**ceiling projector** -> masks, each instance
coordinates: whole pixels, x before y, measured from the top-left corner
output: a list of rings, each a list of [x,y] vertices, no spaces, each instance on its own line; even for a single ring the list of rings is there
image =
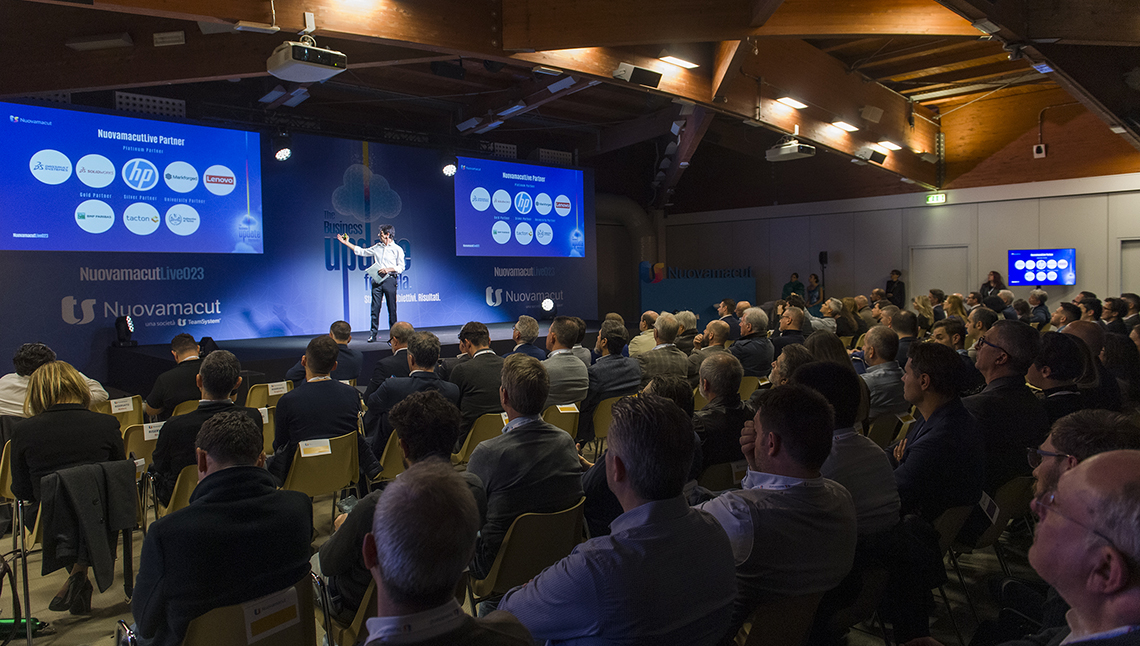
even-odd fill
[[[301,83],[322,82],[344,71],[347,65],[347,57],[341,52],[323,48],[308,43],[288,41],[278,46],[267,60],[267,71],[272,75],[282,80]]]
[[[802,144],[795,140],[792,140],[787,142],[783,142],[771,148],[766,151],[766,159],[770,162],[779,162],[805,158],[814,156],[816,151],[815,147],[807,144]]]

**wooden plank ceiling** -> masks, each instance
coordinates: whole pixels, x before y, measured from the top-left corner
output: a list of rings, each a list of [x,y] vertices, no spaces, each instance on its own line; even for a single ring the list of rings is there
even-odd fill
[[[484,150],[492,142],[515,143],[523,155],[538,147],[577,151],[581,163],[624,180],[627,192],[651,207],[677,211],[915,191],[945,186],[984,161],[977,152],[999,150],[1025,138],[1028,126],[1000,129],[978,121],[1039,114],[1042,96],[1069,98],[1095,118],[1082,125],[1121,150],[1121,164],[1109,164],[1107,172],[1129,172],[1140,143],[1140,17],[1131,0],[1047,1],[1013,4],[983,0],[734,0],[324,0],[96,0],[88,6],[50,0],[0,0],[0,46],[24,62],[0,69],[0,96],[10,98],[69,91],[74,103],[108,108],[112,89],[187,99],[189,117],[247,125],[389,140],[399,131],[410,142],[462,150]],[[315,14],[317,43],[346,53],[350,70],[327,82],[300,88],[267,75],[264,62],[274,47],[303,29],[305,11]],[[764,151],[794,133],[817,148],[817,157],[777,164],[764,161]],[[74,39],[126,31],[133,46],[81,52],[65,46]],[[623,62],[661,73],[656,89],[614,80],[612,73]],[[310,96],[294,107],[260,99],[277,86]],[[153,47],[152,33],[184,31],[185,45]],[[689,71],[658,59],[665,50],[677,51],[700,66]],[[277,34],[237,32],[229,28],[240,21],[279,26]],[[788,95],[807,106],[797,111],[776,101]],[[847,133],[830,125],[838,119],[859,130]],[[896,152],[878,149],[881,139],[900,145]],[[737,189],[717,178],[740,176]],[[943,142],[973,152],[955,155]],[[601,188],[623,190],[600,178]]]

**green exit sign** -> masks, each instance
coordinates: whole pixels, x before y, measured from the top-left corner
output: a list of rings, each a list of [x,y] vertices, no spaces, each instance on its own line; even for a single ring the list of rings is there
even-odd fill
[[[938,204],[942,204],[946,203],[947,198],[946,194],[932,194],[927,196],[926,197],[926,204],[931,205]]]

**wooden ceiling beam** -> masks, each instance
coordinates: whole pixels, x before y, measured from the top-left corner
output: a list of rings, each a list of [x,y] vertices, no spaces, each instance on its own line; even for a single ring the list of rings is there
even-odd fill
[[[925,77],[895,85],[895,89],[904,95],[908,95],[955,85],[999,81],[1003,79],[1016,78],[1032,75],[1038,80],[1047,80],[1035,71],[1016,61],[1005,61],[982,66],[968,68]]]
[[[751,17],[750,26],[754,28],[763,26],[782,5],[785,0],[751,0]]]
[[[719,94],[727,79],[738,76],[746,54],[751,54],[751,45],[745,41],[734,40],[717,43],[709,101],[716,101]]]
[[[669,133],[673,122],[677,119],[681,109],[680,104],[673,104],[666,108],[643,116],[625,123],[607,128],[581,145],[579,151],[580,157],[587,158],[621,149]]]
[[[924,60],[917,60],[908,64],[902,63],[895,65],[888,69],[882,69],[873,73],[866,72],[885,84],[927,77],[974,67],[984,66],[1008,60],[1008,55],[999,49],[995,52],[995,48],[990,48],[982,55],[975,54],[971,57],[947,55]]]
[[[991,48],[991,45],[975,39],[969,39],[950,42],[941,41],[920,45],[905,45],[892,50],[874,55],[858,63],[855,69],[873,76],[878,76],[878,70],[906,64],[912,68],[918,65],[925,65],[928,61],[955,60],[974,53],[983,52]]]
[[[685,117],[685,125],[680,132],[676,151],[669,166],[665,171],[665,177],[658,187],[658,192],[653,204],[654,208],[663,208],[667,203],[685,170],[689,167],[692,157],[712,122],[715,115],[703,106],[694,106],[691,113]]]
[[[508,114],[490,114],[483,116],[477,124],[463,131],[463,135],[482,134],[490,129],[496,128],[503,123],[509,120],[533,111],[542,106],[562,98],[597,85],[602,81],[594,79],[573,79],[573,77],[562,77],[571,79],[574,84],[551,93],[543,89],[523,98],[521,106]]]

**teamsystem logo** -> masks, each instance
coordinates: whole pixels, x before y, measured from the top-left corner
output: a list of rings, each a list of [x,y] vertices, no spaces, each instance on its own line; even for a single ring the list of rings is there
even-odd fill
[[[502,295],[503,289],[493,289],[490,285],[486,289],[486,302],[488,306],[495,307],[499,307],[502,303]]]
[[[95,319],[94,308],[97,299],[84,299],[81,304],[81,309],[82,319],[78,318],[75,314],[76,299],[72,296],[65,296],[61,302],[61,311],[62,319],[67,323],[71,325],[82,325],[90,323]]]

